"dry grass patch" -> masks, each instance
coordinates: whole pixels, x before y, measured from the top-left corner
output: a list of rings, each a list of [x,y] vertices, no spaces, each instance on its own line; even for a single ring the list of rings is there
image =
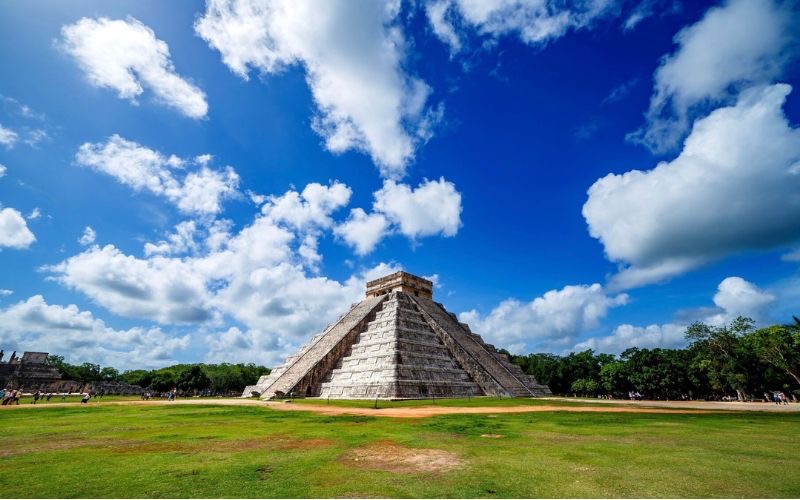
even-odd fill
[[[465,464],[457,454],[443,450],[437,449],[407,448],[389,441],[382,441],[348,451],[339,460],[352,467],[393,472],[413,472],[442,473],[461,468]]]

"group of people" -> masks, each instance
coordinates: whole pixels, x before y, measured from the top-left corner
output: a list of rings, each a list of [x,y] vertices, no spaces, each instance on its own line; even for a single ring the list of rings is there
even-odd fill
[[[0,392],[0,399],[2,399],[2,405],[5,406],[9,405],[13,403],[19,405],[19,401],[22,395],[22,389],[2,389]]]
[[[20,399],[23,395],[23,388],[14,389],[6,388],[4,389],[0,389],[0,400],[2,400],[2,405],[5,406],[13,404],[20,405]],[[41,400],[49,402],[58,393],[49,392],[44,394],[41,390],[37,390],[31,394],[31,404],[36,404]],[[87,403],[94,394],[90,392],[82,394],[81,403]],[[65,401],[68,394],[66,393],[60,393],[61,400]]]
[[[630,400],[642,400],[643,396],[637,391],[629,391],[628,395]]]
[[[141,399],[145,401],[155,397],[156,398],[166,399],[169,401],[174,401],[177,397],[177,388],[173,388],[173,389],[165,393],[153,393],[149,391],[142,392]]]
[[[788,399],[785,393],[781,391],[774,391],[770,399],[769,394],[765,393],[765,399],[768,401],[773,400],[771,401],[778,405],[784,404],[782,405],[788,405],[789,403]]]

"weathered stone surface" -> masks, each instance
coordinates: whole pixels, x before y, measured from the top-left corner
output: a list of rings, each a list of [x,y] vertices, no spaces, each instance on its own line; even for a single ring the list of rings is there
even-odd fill
[[[368,283],[366,299],[355,306],[338,320],[256,384],[245,388],[244,398],[256,394],[265,399],[293,394],[297,396],[316,396],[346,399],[457,397],[480,395],[533,397],[551,393],[546,386],[539,384],[490,345],[432,299],[432,282],[401,272]]]
[[[300,396],[309,396],[318,394],[320,384],[335,363],[339,361],[360,331],[365,328],[374,311],[386,297],[382,296],[368,298],[354,306],[350,311],[330,326],[321,334],[316,336],[294,356],[290,356],[283,365],[277,368],[269,375],[260,379],[256,386],[247,386],[242,395],[248,397],[255,392],[265,399],[293,394]]]

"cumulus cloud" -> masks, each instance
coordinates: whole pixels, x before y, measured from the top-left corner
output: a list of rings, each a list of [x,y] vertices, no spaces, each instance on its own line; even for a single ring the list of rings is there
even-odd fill
[[[247,79],[251,69],[266,74],[275,74],[292,65],[300,65],[305,69],[307,82],[318,109],[312,127],[324,138],[327,149],[336,153],[352,149],[368,152],[384,176],[394,178],[402,176],[409,161],[413,159],[415,147],[429,133],[431,113],[425,107],[431,89],[421,80],[407,74],[402,68],[407,45],[399,23],[400,2],[387,0],[362,3],[340,0],[317,2],[302,0],[269,1],[265,0],[207,0],[205,14],[196,21],[195,30],[209,45],[221,53],[223,62],[240,77]]]
[[[34,234],[30,231],[24,218],[20,212],[12,208],[7,207],[0,209],[0,247],[9,247],[19,249],[28,248],[32,243],[36,241]]]
[[[673,323],[653,324],[646,326],[636,326],[629,324],[623,324],[616,327],[611,336],[592,338],[576,344],[572,350],[578,352],[590,349],[600,352],[612,354],[618,354],[628,348],[634,347],[651,349],[656,348],[683,348],[686,344],[684,336],[687,326]]]
[[[86,246],[90,245],[94,243],[96,238],[96,233],[94,229],[89,226],[86,226],[81,236],[78,240],[79,244]]]
[[[17,133],[11,129],[4,127],[0,124],[0,145],[2,145],[7,149],[11,149],[17,141],[18,137]]]
[[[644,127],[629,136],[631,140],[642,143],[655,152],[663,153],[675,147],[684,135],[690,122],[692,108],[705,103],[724,100],[743,88],[757,84],[767,84],[781,74],[784,64],[794,56],[797,19],[790,2],[775,0],[729,0],[722,5],[710,8],[701,20],[679,32],[674,40],[678,47],[674,53],[664,57],[654,76],[654,89]]]
[[[411,239],[439,234],[446,237],[454,236],[461,225],[460,215],[462,210],[461,195],[452,183],[441,178],[437,181],[424,180],[417,188],[390,180],[384,181],[383,187],[374,194],[373,213],[367,214],[361,207],[351,210],[349,218],[336,226],[334,232],[353,248],[357,254],[364,255],[372,251],[380,240],[387,235],[394,232],[400,233]]]
[[[0,178],[4,177],[6,175],[7,169],[5,165],[1,164],[0,165]]]
[[[719,284],[717,293],[713,296],[713,301],[718,309],[715,313],[706,317],[703,321],[716,326],[721,326],[729,323],[738,316],[750,317],[758,322],[764,319],[768,306],[776,300],[774,295],[761,289],[754,284],[739,277],[727,277]]]
[[[399,184],[391,180],[385,181],[382,189],[375,193],[374,210],[385,215],[387,219],[398,226],[400,232],[410,238],[440,234],[447,237],[456,235],[461,225],[460,215],[462,210],[461,195],[456,189],[453,183],[442,178],[432,181],[426,180],[413,190],[408,184]]]
[[[343,239],[347,244],[351,246],[358,255],[365,255],[373,250],[377,244],[385,235],[389,228],[389,223],[384,215],[380,213],[367,214],[362,208],[356,208],[351,210],[349,218],[335,228],[335,233]]]
[[[114,134],[104,143],[85,143],[81,145],[75,158],[78,164],[112,176],[121,183],[130,187],[137,191],[146,190],[165,197],[184,213],[215,214],[220,212],[222,201],[238,195],[239,175],[229,166],[217,171],[209,168],[203,163],[198,170],[186,172],[185,167],[188,162],[175,156],[166,157],[158,152]]]
[[[64,306],[48,304],[41,295],[36,295],[0,310],[0,342],[6,350],[55,352],[69,354],[73,363],[88,361],[121,368],[159,367],[173,363],[176,352],[188,348],[189,336],[171,336],[156,328],[133,328],[126,330],[114,330],[87,311],[82,311],[75,305]]]
[[[610,174],[594,183],[582,210],[591,234],[603,243],[608,258],[621,264],[622,270],[610,281],[614,287],[632,287],[662,280],[728,255],[749,250],[784,246],[800,239],[800,130],[790,126],[781,108],[791,88],[783,83],[744,91],[734,106],[718,109],[705,118],[697,121],[679,156],[670,162],[662,162],[650,171],[634,170],[621,175]]]
[[[135,98],[143,93],[143,87],[149,88],[161,102],[176,109],[188,117],[198,119],[206,116],[208,108],[204,92],[176,73],[167,44],[156,37],[152,29],[131,16],[126,20],[113,20],[101,17],[97,19],[82,18],[74,24],[62,27],[63,49],[77,60],[90,83],[96,86],[116,90],[119,97],[135,102]]]
[[[434,0],[426,3],[426,13],[433,32],[450,47],[452,54],[461,50],[467,30],[475,30],[480,34],[496,38],[507,35],[515,35],[523,42],[530,45],[541,45],[565,35],[570,29],[580,29],[590,26],[593,21],[606,14],[613,12],[616,2],[612,0],[596,0],[572,2],[564,2],[549,0],[491,0],[478,2],[471,0]]]
[[[173,233],[167,235],[165,240],[161,240],[155,244],[149,242],[145,243],[144,250],[145,256],[149,256],[157,254],[169,255],[172,254],[181,254],[189,252],[194,252],[198,250],[198,244],[195,239],[199,229],[197,221],[189,220],[177,224]]]
[[[0,298],[9,296],[9,295],[13,294],[13,291],[8,289],[0,289]]]
[[[77,289],[114,313],[124,316],[157,321],[164,324],[181,324],[207,321],[212,319],[213,312],[203,276],[198,274],[189,262],[157,256],[146,260],[126,255],[111,244],[104,247],[95,246],[54,266],[45,269],[57,275],[59,281],[71,288]]]
[[[535,352],[561,350],[572,345],[578,336],[599,326],[600,321],[605,317],[609,309],[626,304],[629,297],[625,294],[609,295],[599,283],[590,285],[570,285],[558,290],[551,290],[529,302],[521,302],[515,299],[508,299],[502,302],[485,316],[474,310],[459,314],[460,321],[467,323],[473,331],[480,334],[487,340],[514,352]]]
[[[318,239],[322,230],[330,228],[334,224],[331,214],[348,203],[352,193],[351,189],[342,183],[334,180],[329,187],[316,183],[308,184],[301,193],[291,190],[280,196],[270,196],[262,207],[261,211],[266,218],[278,225],[294,231],[301,237],[301,242],[298,252],[305,263],[316,270],[322,258],[317,251]]]
[[[681,348],[686,345],[685,332],[690,323],[696,321],[719,327],[726,325],[739,316],[749,317],[759,322],[764,319],[768,308],[775,300],[775,295],[761,289],[754,284],[739,277],[732,276],[724,279],[719,285],[713,300],[715,307],[698,309],[694,311],[687,311],[682,314],[684,321],[675,321],[663,324],[653,324],[646,326],[637,326],[630,324],[622,324],[615,328],[611,335],[590,338],[576,344],[572,350],[579,351],[590,349],[601,352],[618,354],[630,347],[651,348]]]

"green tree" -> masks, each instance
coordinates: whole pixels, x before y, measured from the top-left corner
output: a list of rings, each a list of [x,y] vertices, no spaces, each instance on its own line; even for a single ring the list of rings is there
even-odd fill
[[[571,384],[571,388],[573,392],[577,393],[583,396],[592,396],[596,394],[598,390],[599,386],[598,381],[591,379],[582,378],[576,380]]]
[[[202,365],[191,365],[182,371],[178,377],[177,383],[177,387],[184,391],[197,391],[207,389],[211,385],[211,381],[203,369]]]
[[[752,343],[759,358],[763,361],[783,371],[794,379],[796,383],[800,384],[800,328],[794,328],[790,325],[775,325],[759,329],[749,335],[749,339]]]
[[[743,341],[744,337],[754,330],[754,322],[751,318],[738,317],[729,324],[718,327],[711,326],[698,322],[693,324],[686,330],[686,337],[695,349],[696,356],[693,362],[695,367],[705,371],[712,387],[720,391],[732,390],[736,392],[739,399],[745,399],[748,386],[748,380],[752,373],[753,368],[757,365],[757,359],[752,349],[748,350],[749,344]]]

